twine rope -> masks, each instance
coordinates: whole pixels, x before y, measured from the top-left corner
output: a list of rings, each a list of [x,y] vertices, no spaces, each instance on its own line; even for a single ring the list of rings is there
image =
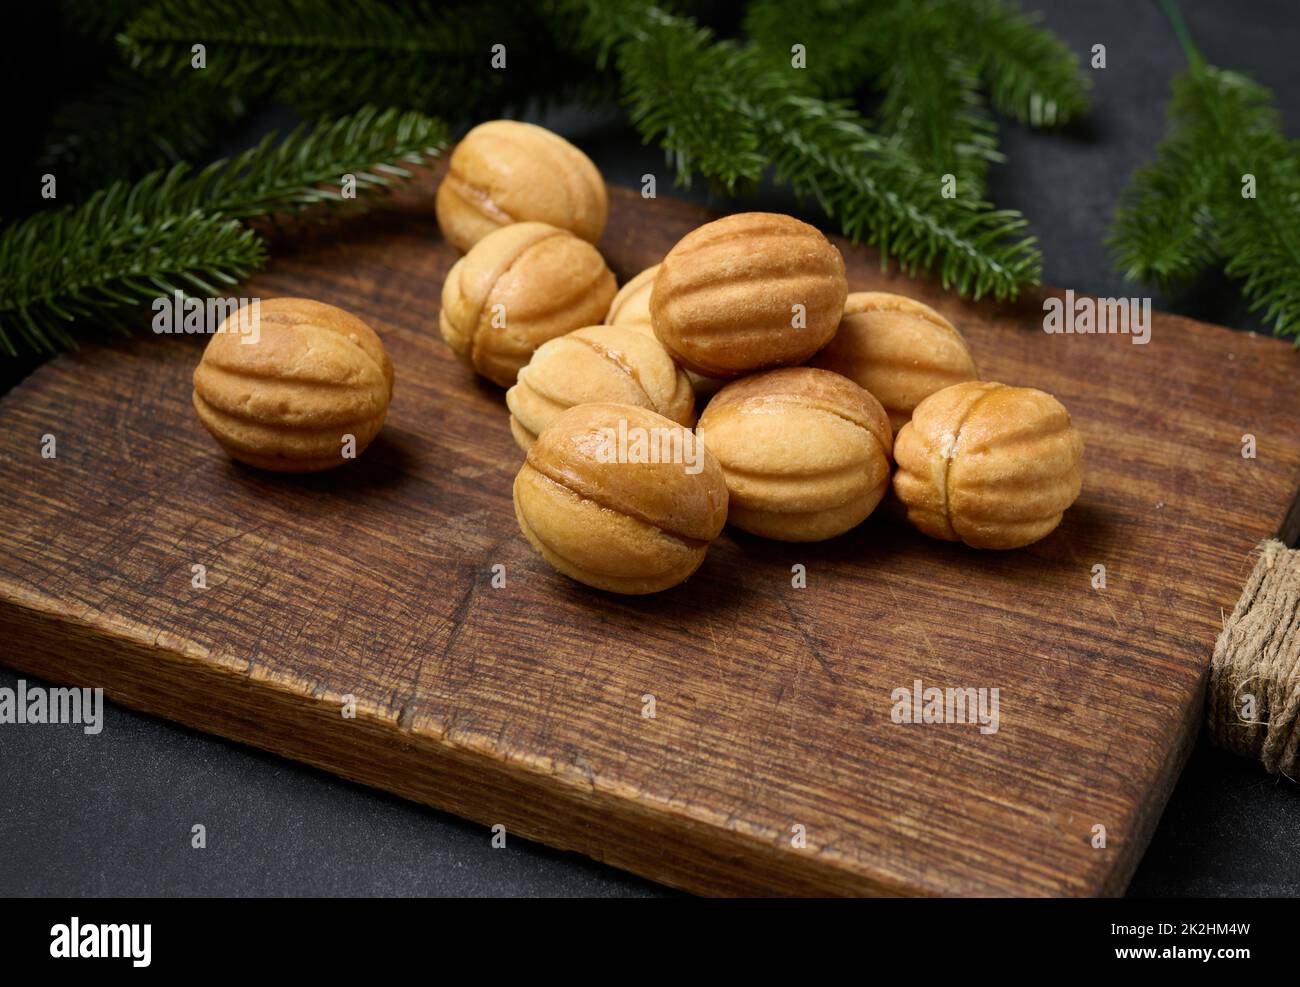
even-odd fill
[[[1288,550],[1282,542],[1272,540],[1261,543],[1259,558],[1234,609],[1216,643],[1211,663],[1206,706],[1207,729],[1214,744],[1260,761],[1269,772],[1300,780],[1300,551]]]

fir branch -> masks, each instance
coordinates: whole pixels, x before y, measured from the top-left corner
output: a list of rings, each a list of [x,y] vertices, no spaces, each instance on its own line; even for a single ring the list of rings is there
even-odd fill
[[[1210,204],[1217,173],[1224,169],[1206,156],[1201,100],[1197,96],[1198,88],[1188,75],[1174,79],[1168,135],[1158,147],[1154,161],[1135,172],[1121,195],[1107,238],[1115,266],[1129,280],[1153,283],[1168,291],[1181,289],[1217,262],[1220,255]]]
[[[979,200],[985,196],[988,165],[1007,160],[998,149],[996,126],[986,112],[983,99],[975,85],[975,74],[956,56],[928,71],[926,61],[901,58],[892,72],[898,77],[890,82],[878,116],[881,133],[898,137],[914,157],[934,176],[954,175],[958,196]]]
[[[650,39],[679,53],[678,78],[711,80],[710,100],[739,119],[728,135],[733,148],[756,147],[780,179],[800,194],[814,196],[852,239],[866,239],[881,248],[882,260],[895,259],[908,273],[934,269],[944,284],[976,297],[988,293],[1006,299],[1039,277],[1040,258],[1032,239],[1022,236],[1026,221],[1018,214],[965,198],[944,199],[939,184],[898,141],[885,140],[868,130],[862,118],[849,107],[813,96],[789,71],[775,68],[759,51],[713,43],[691,19],[670,15],[652,3],[622,4],[615,13],[597,0],[566,0],[569,8],[587,17],[581,39],[587,46],[622,59],[623,49],[644,45]],[[699,132],[690,119],[698,110],[671,86],[664,88],[633,75],[623,79],[630,105],[644,108],[639,119],[656,121],[655,131],[642,127],[643,137],[662,140],[672,160],[688,160],[700,168],[711,160],[691,142]],[[704,175],[725,182],[734,175],[724,172]]]
[[[759,132],[749,118],[736,112],[735,83],[742,55],[732,44],[714,44],[710,32],[651,7],[642,21],[628,26],[630,43],[617,45],[615,59],[621,76],[631,121],[647,142],[659,142],[674,169],[678,183],[686,186],[695,171],[729,191],[756,183],[766,163],[759,151]],[[623,28],[591,18],[597,40],[618,38]]]
[[[325,72],[350,72],[349,61],[363,63],[368,74],[387,70],[385,59],[411,54],[433,57],[466,50],[463,33],[451,17],[439,17],[435,8],[424,0],[395,5],[376,0],[287,0],[269,5],[255,0],[226,0],[220,4],[201,0],[158,0],[133,19],[118,39],[135,68],[181,75],[192,69],[193,44],[205,45],[208,68],[230,85],[247,76],[282,72],[284,60],[313,58]]]
[[[1153,163],[1137,172],[1122,195],[1108,238],[1117,265],[1127,277],[1177,289],[1222,258],[1228,275],[1244,279],[1243,292],[1253,310],[1260,310],[1278,335],[1300,335],[1300,144],[1286,140],[1271,91],[1242,75],[1208,66],[1192,48],[1190,68],[1173,80],[1167,135],[1158,147]],[[1243,194],[1246,175],[1254,175],[1254,196]]]
[[[262,264],[265,254],[261,240],[238,220],[271,217],[342,199],[340,183],[345,174],[355,175],[358,194],[382,189],[411,174],[400,163],[418,163],[444,146],[446,133],[440,122],[415,114],[370,109],[309,130],[300,127],[277,144],[273,134],[251,149],[193,174],[185,164],[151,174],[134,184],[119,181],[81,205],[35,214],[0,233],[0,346],[13,355],[17,340],[40,352],[74,344],[69,327],[80,319],[108,317],[179,289],[215,294],[219,285],[232,285]]]
[[[794,71],[795,79],[807,82],[812,94],[827,97],[848,96],[882,76],[888,55],[883,22],[894,16],[902,0],[752,0],[746,10],[743,30],[768,68],[791,68],[792,46],[799,43],[805,48],[806,68]]]
[[[273,216],[325,203],[345,203],[340,183],[344,175],[354,175],[358,193],[380,191],[412,176],[401,164],[419,164],[440,153],[448,141],[447,129],[440,121],[417,113],[368,107],[354,114],[310,127],[301,125],[281,140],[272,132],[253,147],[226,161],[216,162],[194,176],[177,180],[160,198],[178,208],[199,209],[241,219]]]
[[[785,61],[792,42],[807,44],[807,69],[794,75],[809,77],[811,87],[821,96],[852,96],[865,85],[884,93],[876,121],[880,134],[894,137],[936,175],[954,174],[959,195],[978,200],[984,196],[988,165],[1005,159],[997,150],[997,133],[980,90],[982,73],[1009,92],[1023,91],[1023,105],[1034,110],[1033,123],[1054,123],[1064,118],[1049,93],[1062,88],[1071,113],[1082,105],[1083,82],[1069,52],[1049,34],[1008,8],[978,0],[755,0],[746,19],[746,29],[774,67]],[[982,29],[993,12],[1007,40],[1024,43],[1023,35],[1037,35],[1034,46],[1051,64],[1029,66],[988,38],[981,46],[970,34]],[[1019,97],[1002,93],[1021,117]],[[1043,92],[1033,88],[1045,79]]]
[[[263,264],[266,252],[259,236],[236,221],[200,212],[146,215],[122,209],[130,194],[126,183],[116,183],[73,210],[39,213],[5,231],[0,242],[0,349],[16,356],[18,341],[36,353],[76,346],[68,327],[77,320],[104,319],[113,327],[113,314],[146,302],[159,294],[192,288],[210,294],[218,293],[214,284],[232,285]]]
[[[117,40],[131,65],[138,71],[186,77],[192,73],[193,44],[206,45],[207,73],[237,91],[254,84],[264,86],[305,114],[346,112],[367,105],[402,107],[451,118],[476,117],[558,90],[580,91],[587,83],[574,65],[559,63],[532,43],[539,31],[526,9],[500,0],[439,6],[425,0],[289,0],[269,5],[256,0],[159,0],[131,22]],[[495,44],[506,45],[508,71],[494,70],[490,62]]]
[[[931,70],[942,74],[946,62],[954,58],[975,71],[989,91],[994,108],[1032,126],[1056,126],[1087,109],[1088,79],[1081,73],[1077,57],[1060,39],[1039,25],[1039,16],[1023,14],[1011,0],[755,0],[746,15],[745,28],[758,47],[786,59],[791,43],[805,43],[809,65],[805,71],[822,96],[849,96],[870,82],[881,84],[901,57],[916,58],[899,47],[907,39],[915,49],[929,53]],[[919,83],[928,81],[921,75],[908,72]]]
[[[1088,79],[1080,71],[1077,56],[1063,42],[1039,26],[1040,15],[1025,14],[1007,0],[955,0],[946,5],[954,37],[971,47],[976,66],[987,86],[993,106],[1000,111],[1034,127],[1048,127],[1062,124],[1087,110]]]
[[[912,154],[937,177],[949,173],[955,177],[957,194],[977,200],[983,198],[988,165],[1006,160],[997,149],[997,131],[980,95],[978,74],[953,39],[946,38],[940,26],[949,23],[942,3],[926,8],[921,6],[883,21],[881,35],[892,54],[880,79],[885,93],[877,118],[882,133],[898,137]]]

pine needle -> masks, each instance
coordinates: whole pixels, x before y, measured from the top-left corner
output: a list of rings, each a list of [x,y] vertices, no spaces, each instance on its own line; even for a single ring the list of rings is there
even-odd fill
[[[580,91],[591,84],[579,66],[561,63],[551,51],[540,51],[534,41],[540,31],[527,7],[501,0],[439,4],[424,0],[281,0],[272,4],[256,0],[157,0],[128,24],[117,40],[130,65],[137,71],[185,78],[200,70],[239,92],[253,85],[268,89],[304,114],[341,113],[367,105],[407,108],[450,118],[477,117],[560,91]],[[491,57],[498,44],[506,54],[508,71],[494,69]],[[206,68],[194,68],[194,44],[203,43]]]
[[[1251,309],[1260,312],[1278,336],[1296,335],[1300,346],[1300,145],[1285,138],[1271,91],[1240,74],[1208,66],[1190,46],[1190,68],[1173,79],[1167,134],[1157,148],[1153,162],[1135,173],[1120,199],[1107,241],[1118,269],[1129,279],[1156,283],[1168,290],[1177,290],[1220,261],[1229,276],[1243,279],[1243,292]]]
[[[278,142],[272,134],[252,149],[194,173],[184,164],[152,173],[134,184],[118,181],[81,204],[36,214],[0,232],[0,348],[15,356],[19,344],[40,353],[76,345],[70,328],[95,320],[107,325],[130,309],[177,290],[211,294],[216,285],[232,286],[264,263],[266,250],[260,237],[240,221],[299,211],[317,204],[341,202],[340,184],[345,174],[355,175],[358,195],[385,189],[410,173],[400,165],[419,163],[445,146],[447,135],[441,122],[413,113],[370,109],[309,129],[300,127]]]
[[[999,299],[1015,298],[1023,286],[1039,283],[1042,261],[1033,238],[1025,235],[1026,222],[1021,214],[962,197],[944,198],[939,183],[899,146],[880,140],[849,107],[784,91],[778,86],[764,92],[760,78],[754,86],[764,97],[751,111],[761,121],[778,180],[789,183],[798,193],[815,197],[829,215],[837,219],[846,236],[878,246],[884,263],[893,258],[907,274],[935,272],[944,286],[974,299],[990,294]]]
[[[1005,160],[997,149],[996,126],[986,110],[982,87],[987,87],[999,109],[1034,126],[1057,125],[1086,108],[1087,83],[1071,50],[1010,4],[988,0],[754,0],[747,13],[744,26],[770,68],[789,67],[791,45],[800,44],[805,48],[806,68],[790,75],[806,80],[812,94],[830,98],[855,96],[865,86],[884,94],[875,123],[879,134],[895,139],[936,177],[952,173],[958,194],[978,201],[984,196],[987,165]]]
[[[977,69],[987,85],[992,104],[997,110],[1034,127],[1060,126],[1087,109],[1088,79],[1080,73],[1077,56],[1059,39],[1039,26],[1040,14],[1025,14],[1007,0],[952,0],[945,6],[955,35],[970,47]]]
[[[969,197],[945,198],[937,173],[914,156],[902,140],[882,138],[848,105],[819,98],[796,69],[774,63],[770,50],[716,42],[691,19],[668,13],[653,3],[627,3],[612,7],[595,0],[568,0],[561,4],[584,20],[579,40],[602,59],[611,55],[623,74],[625,98],[645,140],[659,142],[675,168],[689,167],[725,186],[756,179],[766,167],[801,195],[814,197],[850,238],[872,242],[907,272],[935,271],[942,282],[968,296],[1010,298],[1040,277],[1041,258],[1021,216]],[[647,47],[676,53],[669,77],[641,72],[638,60]]]
[[[805,81],[812,94],[829,98],[849,96],[886,74],[889,59],[887,22],[895,20],[905,0],[752,0],[746,8],[744,30],[766,67],[790,69],[793,45],[803,45],[806,67],[793,73],[795,79]]]
[[[344,175],[354,176],[358,194],[390,188],[411,175],[401,164],[419,164],[441,152],[449,138],[442,122],[417,113],[368,107],[354,114],[310,127],[301,125],[281,140],[273,132],[255,146],[226,161],[216,162],[190,178],[177,179],[174,186],[161,195],[164,201],[241,220],[298,211],[321,203],[342,203],[341,182]]]
[[[983,198],[988,165],[1006,160],[997,150],[997,128],[986,111],[975,67],[955,44],[950,46],[925,18],[909,16],[886,21],[885,37],[894,54],[880,80],[884,95],[877,119],[882,133],[897,137],[937,182],[940,175],[951,174],[955,177],[957,194],[976,200]]]
[[[737,113],[736,76],[740,69],[741,50],[730,44],[715,44],[709,31],[650,7],[641,20],[630,20],[621,29],[593,17],[589,22],[597,45],[612,38],[624,37],[631,42],[615,46],[617,68],[621,76],[630,118],[647,142],[657,142],[662,146],[680,184],[688,186],[692,173],[699,173],[731,193],[740,185],[755,185],[765,166],[765,157],[759,153],[760,132],[749,117]]]
[[[111,329],[118,325],[105,315],[202,282],[234,283],[262,265],[266,253],[259,236],[233,219],[198,212],[148,215],[123,210],[130,195],[127,184],[118,183],[69,211],[41,213],[7,230],[0,238],[0,349],[17,356],[19,342],[32,351],[49,353],[76,345],[69,325],[100,318]]]

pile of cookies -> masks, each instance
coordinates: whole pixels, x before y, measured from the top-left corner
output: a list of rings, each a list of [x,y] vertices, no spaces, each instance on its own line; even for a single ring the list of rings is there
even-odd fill
[[[621,593],[650,593],[676,585],[694,573],[726,523],[763,537],[802,542],[832,538],[862,523],[892,489],[912,525],[931,536],[996,550],[1025,546],[1051,532],[1080,492],[1082,441],[1062,404],[1042,391],[982,381],[962,334],[942,315],[918,301],[885,292],[848,292],[843,256],[818,230],[789,216],[748,212],[713,221],[684,236],[660,262],[620,289],[596,247],[608,217],[605,185],[593,163],[575,147],[542,127],[497,120],[472,129],[455,149],[436,199],[438,222],[446,239],[464,253],[444,281],[439,326],[447,345],[476,372],[505,388],[510,430],[526,457],[513,485],[516,514],[524,535],[553,567],[582,583]],[[215,336],[195,375],[195,404],[207,428],[237,458],[272,469],[323,469],[346,426],[362,448],[379,428],[391,389],[392,370],[372,331],[345,313],[301,300],[263,302],[263,339],[271,329],[272,347],[243,347]]]

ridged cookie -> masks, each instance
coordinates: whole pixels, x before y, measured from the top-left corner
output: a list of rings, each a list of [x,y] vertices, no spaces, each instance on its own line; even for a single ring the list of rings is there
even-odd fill
[[[914,407],[931,394],[954,384],[980,378],[975,363],[964,338],[950,322],[929,306],[904,296],[883,292],[854,292],[847,296],[841,321],[833,339],[809,361],[809,365],[840,373],[872,393],[885,409],[896,434],[910,418]]]
[[[482,123],[470,130],[451,153],[447,173],[437,191],[435,204],[438,222],[445,238],[463,254],[492,231],[514,223],[536,221],[564,229],[593,244],[599,241],[607,220],[607,193],[605,183],[592,161],[574,145],[541,126],[509,120],[499,120]]]
[[[638,274],[624,285],[616,295],[605,318],[606,323],[628,327],[646,335],[656,338],[651,321],[650,302],[654,281],[660,265],[654,265]],[[727,383],[726,379],[705,376],[690,370],[685,370],[698,403],[703,403]]]
[[[893,486],[912,524],[931,537],[962,542],[975,548],[1010,549],[1032,544],[1054,530],[1081,490],[1082,439],[1061,402],[1043,391],[991,382],[969,382],[947,387],[922,401],[898,436],[894,449],[898,467]]]
[[[345,464],[345,450],[359,455],[382,428],[392,393],[393,368],[381,340],[364,321],[334,306],[303,298],[274,298],[260,302],[256,333],[233,332],[232,320],[242,318],[238,312],[229,317],[209,342],[193,376],[193,404],[203,425],[233,458],[263,469],[285,472],[309,472]]]
[[[735,377],[755,370],[801,363],[830,341],[840,321],[847,292],[843,256],[817,229],[786,215],[743,212],[700,226],[677,243],[661,263],[650,301],[653,330],[678,362],[694,372],[714,377]]]
[[[541,223],[518,223],[490,233],[452,267],[443,286],[439,325],[442,336],[453,350],[479,373],[502,386],[509,387],[538,346],[549,340],[600,321],[617,289],[614,277],[595,248],[567,231]]]
[[[656,264],[638,273],[618,290],[603,321],[607,324],[626,325],[643,325],[647,326],[651,325],[650,300],[655,280],[660,266]]]
[[[727,489],[717,461],[695,440],[692,431],[646,409],[629,405],[593,403],[573,407],[559,416],[539,435],[515,481],[513,493],[517,520],[528,541],[559,572],[596,588],[627,594],[655,593],[681,583],[697,569],[727,520]],[[660,456],[637,455],[634,446],[640,436],[648,438],[640,452],[650,449],[648,436],[656,435]],[[673,447],[687,451],[674,462],[668,452]]]
[[[754,534],[785,541],[813,541],[834,537],[858,525],[875,509],[889,486],[892,435],[886,414],[875,398],[848,379],[828,371],[811,368],[784,368],[748,377],[724,387],[709,404],[700,419],[699,432],[709,450],[719,458],[730,497],[729,522]]]
[[[625,326],[600,325],[583,328],[543,344],[519,373],[517,382],[506,394],[512,433],[525,452],[536,440],[537,434],[559,414],[576,405],[592,402],[608,402],[642,406],[687,427],[694,425],[694,396],[685,372],[679,369],[657,339]]]

